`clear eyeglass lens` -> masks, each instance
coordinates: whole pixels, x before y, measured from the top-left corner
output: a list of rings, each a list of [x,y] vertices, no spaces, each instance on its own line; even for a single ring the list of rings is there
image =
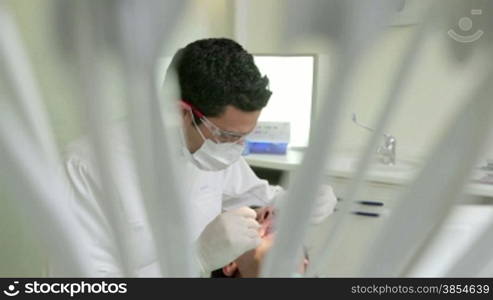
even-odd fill
[[[203,122],[213,135],[216,141],[216,142],[223,143],[239,143],[243,141],[245,137],[245,135],[240,135],[234,134],[227,132],[224,131],[219,128],[206,119],[202,118]]]

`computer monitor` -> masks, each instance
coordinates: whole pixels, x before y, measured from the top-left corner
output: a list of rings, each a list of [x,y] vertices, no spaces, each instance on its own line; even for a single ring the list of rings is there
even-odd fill
[[[314,100],[315,90],[315,81],[317,57],[313,54],[282,55],[278,54],[254,54],[254,60],[261,73],[265,75],[270,79],[269,88],[273,93],[268,104],[263,110],[261,115],[258,121],[279,122],[289,122],[291,127],[291,136],[290,147],[295,148],[300,148],[308,146],[310,128],[312,116],[312,108]]]

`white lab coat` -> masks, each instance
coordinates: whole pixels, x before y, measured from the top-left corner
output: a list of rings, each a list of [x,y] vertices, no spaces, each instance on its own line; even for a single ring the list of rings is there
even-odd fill
[[[269,185],[267,181],[258,178],[243,158],[224,170],[216,172],[202,171],[183,158],[183,163],[186,177],[188,197],[192,197],[190,213],[192,238],[196,240],[207,224],[224,210],[247,205],[268,205],[277,194],[283,191],[281,187]],[[95,166],[95,160],[88,142],[83,138],[69,146],[65,162],[66,172],[73,187],[74,197],[73,206],[78,219],[82,225],[86,234],[83,238],[87,239],[88,249],[93,260],[89,263],[94,271],[92,275],[96,277],[115,276],[123,276],[122,271],[115,258],[117,251],[116,244],[111,235],[107,217],[102,210],[101,203],[103,199],[101,186]],[[139,190],[135,182],[137,182],[135,166],[129,158],[130,150],[128,146],[128,138],[121,129],[114,129],[111,135],[112,156],[117,162],[117,176],[119,180],[114,188],[122,209],[127,228],[126,245],[129,255],[128,259],[133,276],[147,277],[160,275],[156,254],[148,223]],[[52,268],[52,275],[56,275],[56,268]]]

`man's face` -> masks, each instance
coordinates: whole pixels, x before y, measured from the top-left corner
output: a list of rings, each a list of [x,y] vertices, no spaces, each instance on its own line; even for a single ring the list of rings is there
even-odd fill
[[[222,270],[224,274],[229,277],[241,277],[245,278],[252,277],[258,277],[260,272],[260,268],[266,255],[273,245],[274,240],[273,219],[274,215],[270,209],[267,216],[265,215],[265,211],[257,212],[257,219],[261,226],[260,230],[261,242],[258,247],[243,254],[234,261],[223,268]],[[305,257],[299,266],[299,274],[304,274],[308,265],[308,261]]]
[[[217,117],[207,117],[207,119],[220,129],[223,130],[240,134],[247,134],[254,130],[261,112],[261,110],[250,112],[246,112],[236,108],[234,106],[228,105],[223,114]],[[193,153],[201,147],[204,141],[193,124],[190,110],[183,109],[183,124],[187,141],[188,150]],[[211,131],[203,124],[198,125],[198,129],[201,131],[205,138],[214,140],[214,137]]]

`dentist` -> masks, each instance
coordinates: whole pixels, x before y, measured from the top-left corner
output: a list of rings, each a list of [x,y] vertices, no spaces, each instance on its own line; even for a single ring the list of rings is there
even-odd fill
[[[170,67],[177,74],[180,90],[180,99],[175,99],[180,107],[183,124],[181,137],[184,170],[187,177],[188,196],[192,198],[192,237],[195,241],[197,257],[202,273],[206,274],[227,264],[248,251],[257,247],[260,243],[259,224],[256,220],[256,212],[247,206],[268,206],[282,198],[283,189],[257,177],[241,155],[245,138],[255,127],[262,109],[266,106],[271,95],[268,78],[261,75],[251,55],[235,42],[224,38],[210,38],[196,41],[179,50],[173,58]],[[105,216],[101,209],[102,194],[98,179],[94,171],[94,159],[85,141],[81,140],[73,144],[69,149],[65,166],[77,200],[75,204],[80,219],[91,238],[94,276],[123,276],[122,272],[114,258],[115,249]],[[141,199],[129,184],[126,191],[119,191],[122,211],[128,222],[128,259],[134,276],[159,276],[159,269]],[[321,221],[332,212],[336,202],[332,189],[326,186],[319,197],[312,221],[316,223]],[[115,136],[115,155],[126,156],[127,138],[117,132]],[[134,168],[129,164],[120,171],[129,177],[135,177]]]

